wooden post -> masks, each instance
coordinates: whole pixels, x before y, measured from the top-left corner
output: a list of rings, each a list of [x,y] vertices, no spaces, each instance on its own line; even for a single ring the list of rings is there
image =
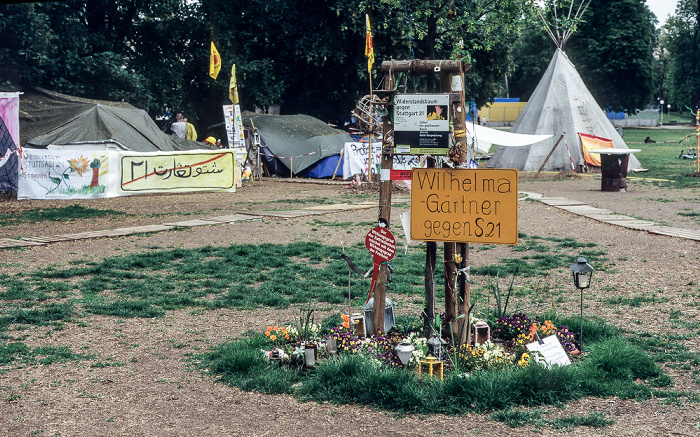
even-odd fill
[[[462,259],[460,265],[460,269],[465,273],[459,275],[459,296],[457,300],[457,307],[459,316],[465,315],[453,328],[453,332],[456,331],[455,338],[459,338],[459,343],[464,344],[470,344],[470,339],[471,333],[469,327],[469,309],[471,305],[470,300],[470,284],[466,281],[466,269],[469,265],[469,247],[468,243],[460,243],[457,245]]]
[[[369,109],[369,117],[370,121],[369,126],[369,141],[368,164],[368,170],[367,179],[368,183],[372,183],[372,171],[371,173],[373,159],[372,154],[372,135],[374,124],[374,119],[372,115],[373,104],[373,100],[372,77],[371,72],[369,72],[370,91],[369,98],[370,96]]]
[[[386,140],[386,136],[392,128],[389,115],[382,117],[382,147],[381,170],[379,198],[379,219],[385,221],[388,229],[390,227],[392,182],[387,175],[386,179],[383,175],[390,172],[393,166],[393,144],[388,144]],[[388,281],[387,266],[381,263],[374,289],[373,315],[372,322],[373,329],[375,336],[384,326],[384,317],[386,306],[386,291]],[[393,90],[396,78],[395,74],[391,72],[387,75],[385,82],[385,90]],[[370,132],[370,152],[372,147],[371,136]]]
[[[455,280],[456,274],[456,270],[454,261],[455,247],[455,242],[443,242],[444,284],[445,314],[445,328],[449,329],[453,324],[456,318],[456,292],[455,288],[456,284]],[[443,93],[451,93],[452,74],[441,69],[440,74],[440,91]],[[464,129],[464,123],[459,121],[456,115],[462,113],[456,111],[456,107],[462,107],[461,102],[453,102],[450,107],[450,112],[452,113],[453,127],[455,132],[459,129]],[[449,168],[448,164],[443,164],[443,168]],[[441,332],[437,332],[437,336],[441,336]],[[460,153],[460,160],[462,160]]]
[[[432,325],[435,319],[435,302],[436,298],[435,285],[435,276],[437,243],[429,240],[426,244],[426,260],[424,284],[425,286],[425,302],[426,306],[424,310],[424,337],[431,338],[433,334],[432,329]],[[426,163],[426,168],[434,168],[436,163],[434,158],[429,156]]]
[[[697,111],[696,118],[696,172],[700,174],[700,107]]]
[[[342,161],[344,154],[344,147],[343,147],[340,154],[339,159],[332,177],[331,180],[334,180],[338,171],[340,164]]]
[[[454,338],[458,339],[458,343],[468,343],[470,334],[469,329],[468,316],[468,312],[470,305],[470,286],[466,279],[465,274],[460,274],[456,279],[451,282],[454,288],[458,288],[459,292],[457,297],[453,297],[449,309],[454,313],[454,306],[456,302],[456,315],[450,321],[449,326],[451,327]],[[460,68],[459,75],[462,84],[462,88],[460,92],[460,100],[452,103],[453,119],[453,127],[455,134],[455,139],[459,149],[458,156],[459,162],[464,162],[472,158],[468,153],[468,147],[466,139],[466,99],[464,91],[464,73]],[[459,266],[462,271],[468,266],[469,247],[468,243],[459,243],[452,249],[452,253],[458,251],[462,259]],[[456,274],[454,262],[452,262],[451,268],[452,278]],[[458,316],[463,316],[458,324],[452,323]],[[451,87],[452,79],[452,75],[450,75],[449,82]],[[448,311],[447,306],[448,302],[446,296],[446,315]],[[453,288],[453,296],[457,293]],[[447,248],[446,250],[445,259],[447,256]],[[447,265],[445,268],[447,273]]]
[[[537,178],[543,169],[545,165],[562,139],[563,139],[565,135],[564,131],[562,134],[556,142],[552,149],[551,149],[549,153],[540,167],[536,175]]]

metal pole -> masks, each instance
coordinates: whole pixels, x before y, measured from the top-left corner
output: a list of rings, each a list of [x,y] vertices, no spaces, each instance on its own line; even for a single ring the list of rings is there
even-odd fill
[[[580,317],[580,350],[582,353],[583,349],[583,299],[583,289],[581,289],[581,296]]]

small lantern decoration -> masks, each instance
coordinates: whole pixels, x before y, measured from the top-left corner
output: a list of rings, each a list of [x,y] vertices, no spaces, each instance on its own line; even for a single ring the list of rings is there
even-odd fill
[[[473,337],[474,345],[477,346],[485,343],[491,340],[491,334],[490,327],[487,322],[481,320],[476,322],[473,326]]]
[[[420,375],[422,372],[423,366],[427,366],[429,376],[434,376],[436,367],[439,372],[441,382],[443,379],[443,372],[444,370],[443,361],[441,361],[432,356],[428,356],[425,360],[420,360],[418,372]]]
[[[406,342],[402,342],[395,346],[395,351],[404,367],[406,367],[408,364],[415,348],[411,343]]]
[[[574,284],[578,289],[582,290],[590,287],[591,280],[594,269],[588,264],[586,259],[582,257],[579,257],[576,263],[571,265],[570,267],[572,271],[573,275]]]
[[[580,348],[582,352],[583,336],[583,290],[590,287],[592,276],[592,274],[595,270],[588,264],[586,259],[582,257],[579,257],[576,263],[571,265],[570,268],[572,271],[574,284],[581,292],[580,319]]]
[[[443,347],[448,343],[441,338],[437,336],[434,336],[427,341],[429,353],[441,361],[443,354]]]
[[[304,351],[304,362],[306,368],[314,368],[316,364],[317,356],[317,345],[314,343],[306,343]]]
[[[351,319],[351,323],[354,327],[356,335],[359,337],[366,337],[365,328],[364,316],[360,313],[353,313]]]
[[[328,354],[331,358],[334,358],[337,352],[337,343],[335,338],[331,337],[329,337],[326,341],[325,347]]]

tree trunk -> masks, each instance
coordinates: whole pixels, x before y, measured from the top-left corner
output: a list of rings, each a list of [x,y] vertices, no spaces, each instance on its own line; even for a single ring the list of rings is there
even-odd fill
[[[100,184],[98,183],[99,173],[99,167],[95,168],[92,168],[92,173],[93,171],[90,187],[96,187]]]
[[[435,275],[437,242],[426,242],[426,249],[425,283],[425,303],[424,336],[428,338],[432,337],[432,333],[433,327],[431,326],[435,319]],[[435,168],[435,158],[429,157],[427,161],[427,168]]]

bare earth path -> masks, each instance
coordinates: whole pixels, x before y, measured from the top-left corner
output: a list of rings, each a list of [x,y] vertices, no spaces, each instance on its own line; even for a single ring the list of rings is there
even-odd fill
[[[193,369],[186,355],[196,354],[252,329],[262,331],[272,321],[293,319],[297,309],[170,311],[162,318],[140,320],[92,315],[58,329],[42,327],[12,333],[32,348],[41,345],[68,345],[76,353],[97,355],[97,361],[122,363],[117,366],[91,367],[89,362],[0,368],[0,435],[16,436],[39,435],[83,436],[122,435],[166,436],[305,435],[384,435],[419,436],[438,434],[453,435],[700,436],[698,404],[674,405],[658,400],[639,402],[609,398],[590,398],[566,404],[563,408],[547,407],[546,418],[599,411],[616,423],[603,429],[577,428],[571,431],[523,428],[512,429],[491,420],[488,414],[457,417],[429,416],[396,417],[364,407],[301,403],[290,397],[248,393],[223,385]],[[620,228],[575,215],[537,202],[525,201],[519,204],[519,231],[528,235],[567,237],[596,243],[614,263],[614,270],[596,275],[594,286],[586,296],[586,315],[596,315],[628,330],[672,330],[672,311],[689,321],[700,321],[700,280],[700,243]],[[318,226],[318,221],[349,222],[374,222],[378,211],[371,209],[289,219],[266,218],[251,222],[186,228],[148,234],[57,243],[33,248],[0,250],[0,273],[29,272],[49,266],[64,266],[73,261],[180,247],[220,246],[241,243],[315,241],[330,245],[353,244],[364,239],[369,227]],[[73,202],[88,207],[129,213],[111,218],[11,226],[0,228],[0,238],[53,235],[132,226],[271,209],[297,209],[314,205],[313,199],[326,198],[329,203],[347,203],[374,199],[342,186],[266,182],[231,193],[214,193],[127,197]],[[521,180],[519,190],[575,199],[602,208],[672,226],[700,229],[700,220],[678,213],[700,211],[699,190],[670,191],[630,180],[629,193],[601,193],[599,180],[588,178],[577,180]],[[605,298],[655,294],[667,297],[668,301],[635,307],[603,305]],[[68,205],[60,202],[24,201],[0,202],[0,213]],[[698,377],[666,369],[675,379],[674,390],[699,392]],[[507,246],[472,254],[471,265],[491,264],[508,253]],[[562,265],[561,274],[542,278],[551,288],[572,289],[568,269]],[[556,306],[559,313],[578,314],[579,296],[577,292]],[[407,202],[394,207],[391,226],[402,245],[398,213],[406,210]],[[700,350],[697,334],[684,344],[694,352]],[[398,311],[416,311],[407,302]],[[407,194],[395,194],[394,199],[407,199]],[[280,203],[285,199],[296,199],[296,203]],[[422,251],[419,245],[408,250]]]

